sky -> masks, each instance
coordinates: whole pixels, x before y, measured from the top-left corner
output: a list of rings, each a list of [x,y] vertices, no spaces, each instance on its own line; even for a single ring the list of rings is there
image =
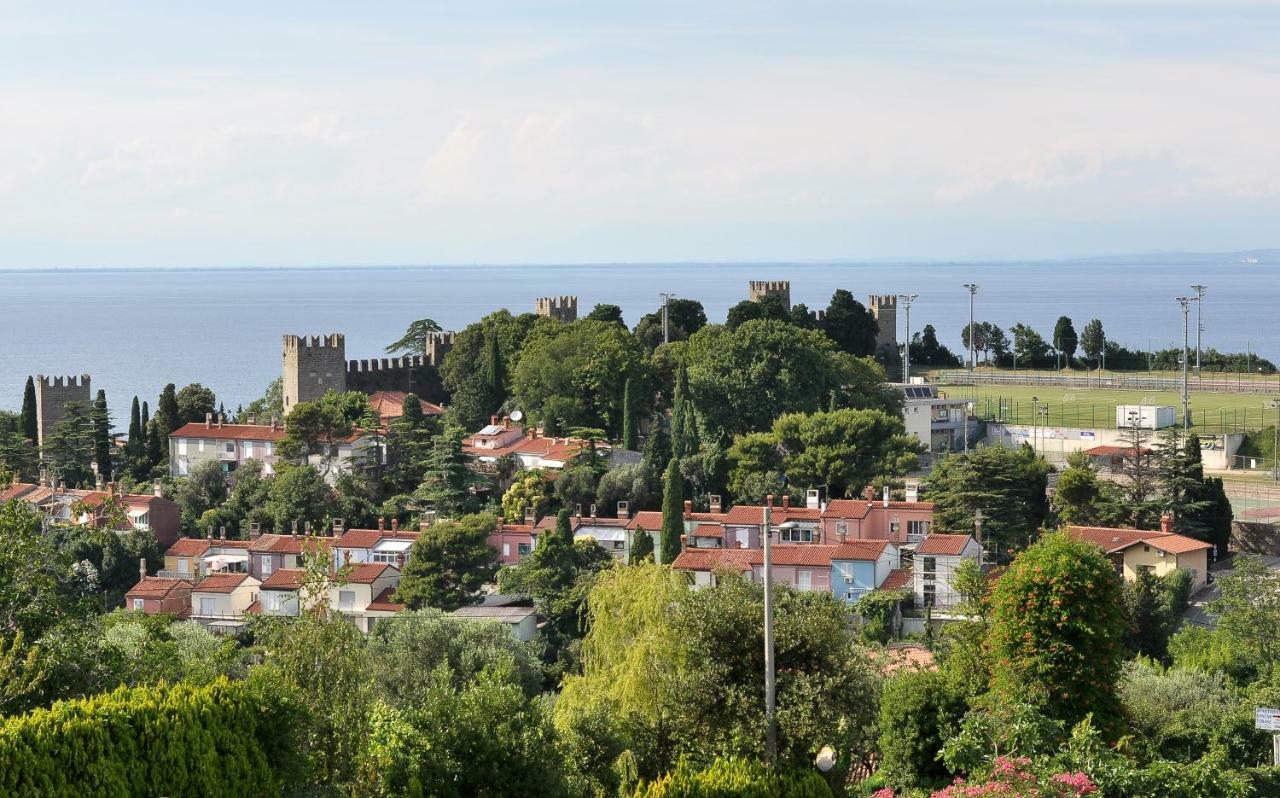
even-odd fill
[[[0,268],[808,260],[1049,258],[1152,251],[1225,251],[1280,246],[1280,2],[919,1],[809,2],[424,2],[11,3],[0,0]]]

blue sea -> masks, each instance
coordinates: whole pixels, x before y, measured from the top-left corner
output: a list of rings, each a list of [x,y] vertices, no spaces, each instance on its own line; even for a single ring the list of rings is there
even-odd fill
[[[1089,318],[1101,317],[1109,338],[1133,347],[1180,345],[1183,318],[1174,298],[1199,281],[1209,287],[1204,303],[1204,346],[1280,358],[1275,315],[1280,307],[1280,266],[1234,261],[1211,263],[1181,263],[942,263],[451,266],[279,269],[0,271],[0,409],[18,409],[27,374],[92,374],[94,389],[105,388],[117,425],[126,417],[133,394],[154,401],[164,384],[199,382],[211,387],[229,410],[258,396],[281,371],[281,335],[345,332],[348,359],[380,357],[411,320],[427,317],[456,330],[501,306],[516,312],[531,311],[536,296],[575,294],[583,315],[596,303],[619,304],[629,325],[660,305],[660,291],[702,300],[711,321],[722,321],[728,308],[745,297],[749,279],[791,280],[793,301],[824,308],[835,288],[847,288],[865,303],[868,293],[918,293],[911,311],[912,330],[933,323],[944,343],[960,351],[959,332],[970,316],[966,283],[977,282],[976,316],[1007,329],[1016,322],[1028,323],[1048,337],[1059,314],[1071,315],[1079,329]]]

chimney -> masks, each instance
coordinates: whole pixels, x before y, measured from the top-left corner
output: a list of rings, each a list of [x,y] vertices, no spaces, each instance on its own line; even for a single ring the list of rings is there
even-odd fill
[[[890,488],[886,485],[883,490],[882,506],[886,508],[890,505]]]
[[[278,421],[277,417],[272,414],[270,424],[272,431],[275,431],[277,427]]]
[[[595,520],[597,517],[597,506],[594,502],[590,506],[590,514],[592,519]]]
[[[213,531],[211,527],[207,532],[207,539],[211,541],[213,540]]]
[[[774,500],[774,495],[769,493],[766,497],[766,505],[773,508]]]
[[[398,534],[398,518],[391,518],[391,529],[392,537],[396,537]]]
[[[581,520],[582,514],[582,506],[580,503],[575,506],[575,510],[574,517]]]
[[[99,491],[103,490],[104,486],[104,482],[103,478],[101,474],[97,474],[95,480],[95,489]]]
[[[684,500],[684,518],[689,519],[692,514],[693,505],[692,500]]]
[[[296,520],[292,520],[292,527],[291,536],[296,538],[298,533],[298,525]]]
[[[806,491],[806,509],[820,509],[820,491],[817,489],[810,489]]]
[[[220,526],[219,531],[219,536],[220,540],[225,541],[226,539],[226,531],[225,526]]]
[[[499,416],[495,414],[496,415],[491,415],[490,420],[490,424],[493,426],[497,426],[499,423]]]
[[[250,540],[257,540],[261,535],[260,523],[256,522],[250,522]]]
[[[714,494],[709,496],[709,509],[711,513],[722,513],[722,495]]]
[[[345,525],[345,519],[341,518],[334,518],[332,521],[332,533],[335,537],[339,536],[343,533]]]
[[[146,562],[145,558],[139,558],[139,567],[140,581],[145,579],[147,575],[147,571]]]
[[[212,423],[212,419],[213,413],[205,413],[205,425],[206,429],[210,428]]]
[[[630,518],[629,505],[629,501],[617,501],[617,508],[616,517],[622,519]]]
[[[1161,516],[1160,525],[1161,532],[1168,534],[1173,533],[1173,517],[1170,513],[1166,513]]]
[[[428,510],[423,512],[423,521],[427,527],[433,526],[437,518],[437,510]]]
[[[781,498],[782,505],[782,509],[786,510],[790,508],[790,498],[789,494],[783,494]]]
[[[312,533],[311,529],[311,525],[310,521],[304,521],[304,534],[309,537],[310,537]]]
[[[153,495],[159,498],[163,498],[163,485],[161,479],[157,479],[153,481]]]
[[[378,517],[378,531],[381,532],[385,531],[385,517]]]
[[[220,412],[217,416],[217,426],[220,430],[223,425],[223,416]]]
[[[875,498],[875,490],[873,486],[867,485],[864,490],[864,498],[869,502],[873,502]]]
[[[526,507],[524,514],[524,524],[532,526],[536,524],[536,511],[531,507]]]
[[[107,488],[108,496],[115,497],[116,495],[116,482],[111,482],[107,484]]]

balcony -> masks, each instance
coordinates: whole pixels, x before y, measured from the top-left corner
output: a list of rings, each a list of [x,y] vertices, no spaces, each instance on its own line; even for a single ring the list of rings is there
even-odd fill
[[[191,582],[195,581],[196,576],[195,572],[187,571],[160,570],[155,574],[157,577],[166,578],[179,579]]]

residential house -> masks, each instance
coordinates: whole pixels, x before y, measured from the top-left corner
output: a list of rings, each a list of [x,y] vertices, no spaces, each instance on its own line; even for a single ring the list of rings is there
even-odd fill
[[[773,581],[800,591],[829,592],[851,602],[879,586],[899,564],[898,548],[888,541],[872,541],[866,540],[835,544],[811,543],[786,543],[771,546]],[[695,586],[716,585],[717,573],[725,571],[739,573],[754,581],[763,581],[763,548],[687,548],[673,562],[673,568],[690,572]]]
[[[1140,447],[1109,445],[1099,445],[1083,450],[1084,454],[1088,457],[1091,464],[1099,471],[1103,473],[1119,473],[1126,459],[1132,460],[1136,457],[1146,457],[1153,454],[1155,450],[1145,447]]]
[[[1167,515],[1161,518],[1161,531],[1148,531],[1126,528],[1068,526],[1065,532],[1074,539],[1091,543],[1099,547],[1113,563],[1117,572],[1126,582],[1135,580],[1139,571],[1147,571],[1156,576],[1163,576],[1177,569],[1189,571],[1193,591],[1207,584],[1209,561],[1212,544],[1172,532],[1172,518]]]
[[[863,500],[853,499],[837,499],[826,503],[821,513],[823,536],[825,540],[835,542],[863,539],[889,540],[900,546],[909,547],[919,543],[932,531],[934,508],[933,502],[877,500],[868,498]]]
[[[344,583],[332,586],[329,592],[329,604],[363,632],[370,632],[379,620],[393,615],[404,608],[391,601],[400,578],[400,571],[394,566],[384,563],[354,564],[347,574]]]
[[[311,553],[319,549],[328,549],[336,538],[310,535],[282,534],[264,534],[256,535],[252,533],[247,550],[249,558],[248,572],[256,578],[264,581],[275,572],[282,569],[295,569],[302,568],[304,564],[304,552]]]
[[[388,527],[383,518],[379,520],[377,529],[351,528],[333,540],[334,568],[349,564],[386,564],[401,567],[410,557],[412,544],[420,535],[420,530],[400,529],[397,519],[393,519]]]
[[[955,588],[953,578],[957,567],[967,559],[981,566],[982,547],[971,535],[943,534],[933,533],[927,536],[916,546],[912,563],[912,589],[916,606],[943,608],[955,606],[962,598]]]
[[[299,612],[299,602],[298,593],[305,571],[299,568],[281,568],[273,571],[262,580],[259,587],[259,599],[256,606],[251,607],[251,611],[274,616],[297,616]]]
[[[947,398],[931,386],[913,383],[895,386],[903,392],[903,419],[907,434],[917,438],[925,447],[929,457],[963,449],[966,434],[972,435],[967,400]]]
[[[499,563],[514,565],[522,561],[534,550],[539,533],[531,523],[517,524],[510,524],[503,522],[487,538],[488,545],[498,552]]]
[[[195,581],[214,573],[238,573],[249,574],[251,541],[216,539],[211,537],[204,538],[179,538],[164,553],[165,565],[159,576]]]
[[[210,413],[203,422],[191,422],[175,430],[169,437],[170,476],[186,476],[203,463],[218,462],[224,473],[230,474],[249,460],[262,462],[264,474],[273,474],[277,461],[276,446],[285,436],[285,428],[274,420],[269,424],[226,424],[219,415],[217,421]]]
[[[404,404],[409,392],[390,390],[378,390],[369,394],[369,403],[378,416],[384,427],[391,421],[402,416],[404,412]],[[424,415],[431,416],[442,416],[446,409],[442,406],[419,398],[420,406]]]
[[[450,614],[456,617],[471,621],[503,623],[515,639],[523,643],[534,639],[538,631],[536,610],[532,607],[514,606],[481,606],[462,607]]]
[[[50,522],[103,527],[109,523],[106,510],[109,500],[115,500],[123,514],[123,521],[116,527],[117,531],[147,531],[153,534],[161,545],[168,545],[178,538],[180,531],[180,509],[176,503],[164,497],[160,483],[156,481],[151,494],[131,494],[119,493],[114,482],[93,490],[46,486],[29,483],[15,483],[0,494],[0,501],[14,499],[26,502],[37,508]]]
[[[505,457],[513,458],[515,470],[541,469],[559,472],[588,447],[587,440],[565,437],[546,437],[535,428],[527,429],[495,416],[489,424],[463,441],[463,451],[471,456],[480,470],[490,472],[495,470],[499,460]],[[598,455],[606,459],[609,468],[639,462],[641,453],[611,447],[607,442],[600,441],[596,443]]]
[[[139,582],[124,595],[124,608],[151,615],[168,614],[184,618],[190,614],[192,583],[188,580],[154,576],[148,576],[144,573]]]
[[[191,618],[212,631],[222,633],[234,633],[244,626],[244,614],[258,601],[260,581],[245,573],[213,573],[196,582],[191,589]]]
[[[590,540],[617,560],[627,562],[629,558],[631,534],[628,529],[632,521],[626,515],[625,502],[622,502],[622,516],[614,518],[595,516],[595,505],[591,506],[592,515],[587,516],[579,515],[570,516],[570,525],[575,542],[581,540]],[[554,534],[559,519],[555,516],[546,516],[539,521],[533,530],[538,535]]]

